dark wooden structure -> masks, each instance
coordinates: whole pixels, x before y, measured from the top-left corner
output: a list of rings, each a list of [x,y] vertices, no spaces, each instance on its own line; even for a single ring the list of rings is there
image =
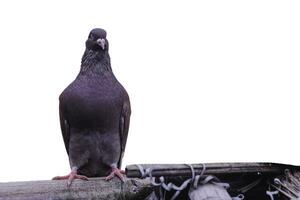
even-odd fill
[[[274,188],[270,188],[270,183],[274,182],[274,178],[282,175],[286,169],[294,171],[300,169],[296,166],[274,163],[208,163],[206,164],[192,164],[195,174],[201,174],[205,177],[206,176],[212,175],[218,178],[222,183],[227,183],[231,186],[227,191],[227,196],[224,192],[224,189],[214,185],[204,186],[199,186],[196,192],[194,192],[192,198],[189,192],[189,188],[182,192],[178,199],[187,199],[188,195],[193,200],[217,199],[222,200],[228,200],[228,194],[238,200],[245,198],[246,199],[270,199],[265,192],[274,190]],[[141,165],[143,169],[152,169],[151,175],[155,177],[163,176],[168,180],[167,183],[172,182],[179,186],[183,181],[192,176],[190,165],[182,164],[148,164],[146,165]],[[130,165],[126,167],[126,172],[128,177],[137,178],[142,176],[139,166],[137,165]],[[171,199],[174,193],[169,191],[166,195],[167,199]],[[222,199],[220,196],[222,193]],[[278,199],[284,199],[283,197]],[[157,196],[158,192],[156,192]]]
[[[229,174],[258,173],[278,174],[282,173],[284,169],[289,168],[295,168],[295,166],[282,164],[272,163],[208,163],[206,164],[191,164],[194,169],[196,174],[199,174],[203,171],[203,165],[205,169],[204,174],[208,174],[221,175]],[[175,176],[191,176],[191,168],[186,164],[142,164],[143,168],[145,169],[149,168],[153,169],[152,174],[154,176],[166,176],[170,177]],[[127,177],[134,178],[140,178],[141,176],[140,169],[139,171],[138,165],[130,165],[126,167],[126,173]]]

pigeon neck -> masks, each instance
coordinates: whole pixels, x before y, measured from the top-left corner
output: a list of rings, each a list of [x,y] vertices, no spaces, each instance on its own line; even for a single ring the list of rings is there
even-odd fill
[[[97,74],[101,74],[109,72],[112,72],[110,61],[110,57],[109,56],[108,51],[103,52],[99,52],[91,50],[86,50],[82,58],[80,73],[83,74],[90,73]]]

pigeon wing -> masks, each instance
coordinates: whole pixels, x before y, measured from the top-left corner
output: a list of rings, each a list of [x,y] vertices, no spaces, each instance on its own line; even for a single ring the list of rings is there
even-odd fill
[[[62,133],[62,134],[66,150],[68,155],[69,155],[69,147],[70,131],[70,127],[67,121],[64,116],[63,111],[62,105],[60,102],[59,107],[60,124]]]
[[[126,100],[123,105],[120,122],[120,135],[121,149],[121,153],[120,158],[118,164],[118,168],[122,167],[121,166],[122,160],[124,153],[126,145],[129,128],[130,120],[131,110],[130,103],[128,95],[126,95]]]

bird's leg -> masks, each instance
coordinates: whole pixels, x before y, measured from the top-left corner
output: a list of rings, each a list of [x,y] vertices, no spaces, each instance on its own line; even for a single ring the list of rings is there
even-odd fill
[[[77,167],[73,167],[70,173],[71,174],[69,174],[65,176],[57,176],[52,179],[53,180],[66,180],[66,179],[68,180],[67,185],[69,188],[71,184],[74,179],[79,179],[88,181],[87,180],[89,179],[85,176],[77,174]]]
[[[113,166],[111,170],[111,173],[104,179],[108,181],[110,180],[114,177],[117,176],[123,183],[125,180],[124,176],[125,172],[126,171],[116,168],[118,167]]]

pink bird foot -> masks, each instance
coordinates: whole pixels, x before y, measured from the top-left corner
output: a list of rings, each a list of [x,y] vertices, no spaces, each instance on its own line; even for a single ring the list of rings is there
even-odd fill
[[[70,187],[74,179],[79,179],[83,180],[88,181],[88,177],[81,175],[77,174],[77,170],[73,170],[70,172],[71,173],[65,176],[57,176],[52,179],[53,180],[68,180],[67,185],[69,187]]]
[[[123,170],[121,170],[117,168],[112,168],[112,170],[110,174],[104,179],[108,181],[110,180],[114,177],[116,176],[123,182],[125,182],[125,176],[124,178],[125,171]]]

